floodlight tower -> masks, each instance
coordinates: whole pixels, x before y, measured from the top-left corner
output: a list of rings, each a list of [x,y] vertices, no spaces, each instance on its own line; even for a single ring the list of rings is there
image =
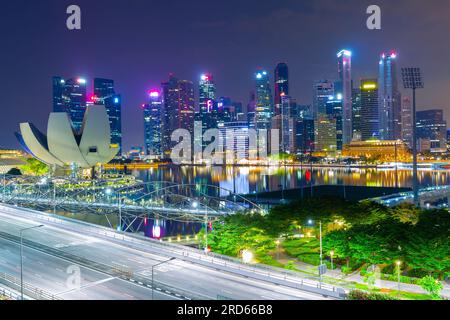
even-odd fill
[[[412,119],[413,125],[412,129],[413,137],[413,183],[414,203],[416,206],[420,206],[419,199],[418,187],[417,174],[417,145],[416,122],[416,89],[420,89],[424,88],[421,72],[420,68],[412,67],[402,68],[402,77],[405,90],[406,89],[412,89],[413,95],[413,102]]]

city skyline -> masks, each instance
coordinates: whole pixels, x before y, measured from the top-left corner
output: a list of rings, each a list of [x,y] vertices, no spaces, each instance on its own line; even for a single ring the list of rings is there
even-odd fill
[[[47,113],[51,110],[51,88],[49,79],[58,74],[69,77],[81,76],[90,79],[97,77],[114,79],[117,92],[122,93],[124,151],[135,145],[142,145],[143,130],[141,104],[145,102],[147,90],[158,86],[173,71],[177,77],[193,81],[196,102],[198,98],[197,82],[200,75],[205,72],[212,72],[217,88],[217,97],[226,96],[247,105],[250,91],[254,88],[252,74],[259,65],[268,71],[273,92],[273,71],[278,62],[286,62],[289,67],[290,95],[301,104],[312,104],[311,88],[314,82],[320,79],[335,79],[336,67],[335,53],[346,47],[353,52],[352,65],[353,79],[357,84],[361,78],[375,78],[378,74],[378,62],[381,51],[397,50],[399,57],[398,66],[419,65],[424,70],[425,88],[418,96],[418,110],[437,108],[444,109],[446,119],[450,123],[447,89],[449,80],[445,77],[448,64],[446,51],[438,49],[434,40],[428,40],[425,31],[421,30],[422,23],[413,18],[425,12],[425,21],[433,17],[433,23],[427,27],[438,35],[448,23],[445,19],[436,19],[448,4],[440,1],[441,6],[423,8],[418,2],[409,2],[407,9],[398,14],[400,6],[395,8],[386,3],[381,3],[384,18],[382,31],[371,31],[365,28],[365,3],[350,1],[337,10],[335,4],[329,4],[329,11],[319,13],[323,19],[335,24],[345,15],[360,12],[360,19],[348,19],[331,32],[336,36],[327,38],[321,44],[316,41],[324,34],[317,20],[319,10],[328,7],[321,1],[296,4],[289,1],[279,4],[256,6],[252,1],[240,5],[243,9],[253,5],[255,10],[248,16],[239,14],[233,17],[229,26],[224,26],[223,19],[216,13],[195,23],[178,18],[176,26],[187,28],[189,32],[205,26],[207,32],[215,34],[211,43],[205,44],[205,48],[196,46],[199,40],[195,33],[190,33],[193,44],[188,45],[183,40],[173,45],[161,35],[154,35],[153,40],[162,44],[165,49],[155,51],[150,54],[142,40],[150,33],[148,27],[136,32],[144,36],[139,40],[128,40],[120,36],[130,31],[126,25],[113,26],[103,40],[98,33],[105,29],[96,21],[92,20],[93,12],[103,3],[91,4],[80,0],[85,16],[85,24],[79,33],[69,33],[64,29],[48,32],[43,38],[43,44],[32,60],[25,54],[28,44],[21,44],[18,49],[9,49],[2,53],[1,64],[16,57],[21,64],[4,65],[5,76],[1,81],[5,105],[17,106],[8,111],[8,120],[0,120],[4,129],[0,137],[0,145],[7,147],[18,147],[13,133],[19,122],[31,118],[40,129],[44,126]],[[30,28],[38,22],[28,6],[22,19],[27,19],[23,26],[6,18],[1,22],[15,26],[15,36],[23,36],[24,40],[33,37]],[[100,45],[108,42],[119,45],[124,55],[108,52],[101,54],[93,50],[79,50],[80,44],[87,47],[100,39]],[[318,29],[313,35],[298,29],[299,22],[289,24],[289,28],[281,24],[285,17],[304,17]],[[112,1],[99,21],[115,17],[123,4]],[[294,31],[288,36],[285,32],[279,40],[266,27],[266,21],[281,27],[283,31]],[[138,3],[123,16],[128,21],[139,16],[138,10],[149,6],[144,3]],[[402,21],[415,31],[414,44],[411,37],[402,37],[406,30],[395,27]],[[255,35],[258,28],[263,28],[263,33],[251,46],[245,45],[244,36]],[[214,12],[221,12],[226,16],[230,15],[232,4],[219,4]],[[193,5],[188,11],[200,16],[209,6]],[[45,6],[36,9],[43,17],[65,5],[54,3],[50,12],[45,12]],[[154,4],[153,9],[161,13],[158,22],[168,14],[167,7]],[[32,103],[16,90],[25,86],[33,98]],[[223,59],[241,44],[239,52],[234,59]],[[220,46],[220,37],[234,34],[230,41]],[[54,26],[59,21],[44,24],[37,30],[42,31]],[[23,2],[5,5],[18,12]],[[170,49],[178,49],[179,59],[169,53]],[[268,51],[259,50],[263,44],[271,44]],[[5,45],[9,48],[10,37],[5,33]],[[174,11],[176,17],[185,17],[185,13]],[[36,64],[45,55],[50,55],[49,59]],[[442,41],[448,36],[444,33],[440,33]],[[60,45],[55,48],[55,35]],[[165,34],[173,36],[172,28]],[[240,32],[236,33],[237,26],[241,26]],[[390,14],[398,20],[393,22]],[[295,41],[285,42],[289,39],[299,39]]]

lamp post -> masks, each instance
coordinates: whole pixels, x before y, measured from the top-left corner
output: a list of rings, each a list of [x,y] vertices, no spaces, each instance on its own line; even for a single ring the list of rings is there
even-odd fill
[[[400,294],[400,271],[401,261],[397,260],[399,261],[396,261],[397,270],[397,274],[398,290],[398,294]]]
[[[33,229],[42,227],[45,225],[37,225],[39,226],[27,227],[29,228],[24,228],[19,231],[20,235],[20,261],[21,259],[20,274],[21,292],[21,300],[24,300],[23,295],[23,232]]]
[[[320,265],[324,264],[323,263],[323,258],[322,260],[323,255],[322,248],[322,223],[320,219],[319,224],[319,233],[320,249]],[[312,225],[314,221],[310,220],[309,219],[308,224]]]
[[[402,77],[405,90],[406,89],[412,89],[413,97],[412,123],[413,143],[413,184],[414,203],[417,207],[420,205],[419,200],[418,186],[417,175],[417,143],[416,124],[417,126],[416,117],[416,89],[424,88],[420,68],[409,67],[407,68],[402,68]]]
[[[4,202],[6,198],[6,174],[7,173],[3,174],[3,185],[2,200]]]
[[[277,247],[277,260],[279,260],[279,251],[280,241],[278,238],[275,243],[276,243]]]
[[[118,203],[119,220],[119,231],[122,231],[122,208],[121,210],[122,204],[120,193],[120,191],[117,191]]]
[[[177,258],[173,257],[169,259],[161,262],[152,266],[151,268],[152,272],[152,283],[151,285],[152,289],[152,300],[154,300],[154,268],[166,263],[167,263],[171,261],[176,259]]]
[[[334,268],[333,265],[333,261],[334,251],[330,251],[331,263],[331,270],[335,269]]]

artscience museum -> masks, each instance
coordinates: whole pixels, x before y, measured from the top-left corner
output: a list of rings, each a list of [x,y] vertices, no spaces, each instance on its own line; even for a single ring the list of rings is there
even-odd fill
[[[101,105],[91,105],[86,108],[82,127],[80,132],[75,132],[71,122],[67,113],[63,112],[57,112],[51,113],[49,117],[46,136],[31,123],[20,123],[20,133],[15,133],[23,147],[30,155],[52,167],[65,167],[69,166],[83,169],[95,167],[96,165],[108,163],[115,157],[119,150],[117,146],[111,146],[110,127],[108,116],[105,107]]]

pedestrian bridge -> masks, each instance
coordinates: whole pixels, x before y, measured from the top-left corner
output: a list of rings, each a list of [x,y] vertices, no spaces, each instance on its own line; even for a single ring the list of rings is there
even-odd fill
[[[0,190],[0,200],[4,203],[46,211],[104,215],[110,227],[114,225],[113,217],[119,221],[117,225],[124,231],[132,231],[139,230],[143,222],[148,218],[207,223],[212,219],[240,212],[259,212],[264,213],[264,209],[255,203],[229,190],[217,186],[204,184],[180,184],[164,181],[141,182],[130,177],[124,177],[112,179],[83,180],[64,177],[47,177],[13,176],[3,175]]]
[[[420,207],[432,209],[433,208],[450,208],[450,185],[445,185],[443,186],[438,186],[423,188],[419,189],[419,195]],[[414,203],[414,195],[412,191],[407,192],[403,192],[386,196],[369,199],[375,202],[391,207],[398,205],[402,203]]]

